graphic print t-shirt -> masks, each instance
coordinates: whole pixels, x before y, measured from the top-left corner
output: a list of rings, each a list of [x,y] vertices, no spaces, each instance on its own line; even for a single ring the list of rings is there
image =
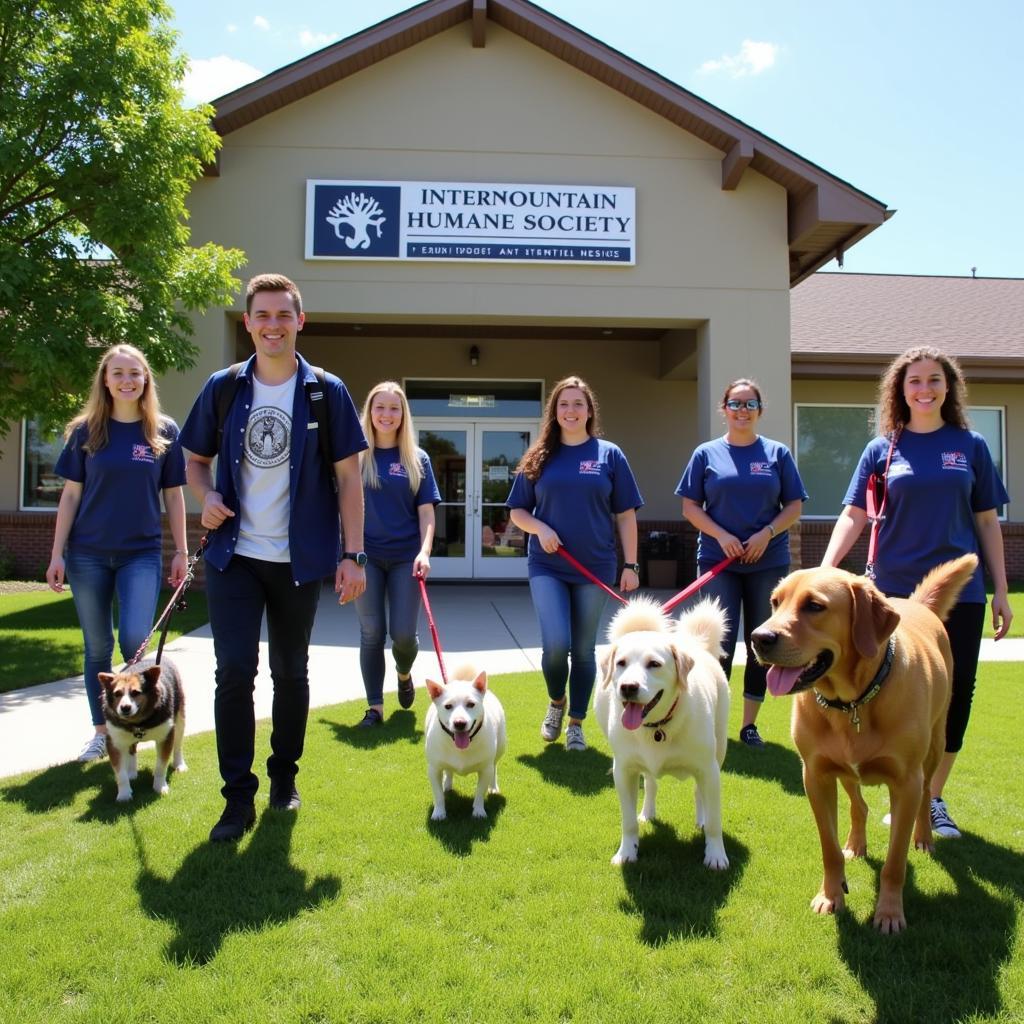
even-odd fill
[[[289,562],[290,464],[293,425],[292,414],[297,375],[280,385],[268,386],[253,378],[253,401],[245,432],[240,480],[240,529],[235,553],[271,562]]]

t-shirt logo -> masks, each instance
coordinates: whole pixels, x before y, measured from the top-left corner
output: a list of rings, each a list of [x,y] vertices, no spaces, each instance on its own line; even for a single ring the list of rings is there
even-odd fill
[[[274,406],[265,406],[253,410],[249,419],[244,441],[245,455],[250,464],[259,468],[272,468],[281,464],[289,457],[291,418]]]
[[[749,465],[749,471],[751,476],[773,476],[772,463],[764,461],[752,461]]]
[[[958,451],[945,451],[941,453],[941,463],[942,469],[967,472],[968,468],[968,463],[966,454]]]
[[[153,454],[152,450],[148,444],[138,444],[133,444],[131,458],[133,462],[137,462],[151,464],[155,462],[155,458]]]
[[[601,475],[601,468],[602,464],[600,460],[581,460],[579,466],[579,471],[580,475]]]
[[[389,477],[392,477],[408,479],[408,475],[404,466],[401,462],[393,462],[389,464],[388,473]]]

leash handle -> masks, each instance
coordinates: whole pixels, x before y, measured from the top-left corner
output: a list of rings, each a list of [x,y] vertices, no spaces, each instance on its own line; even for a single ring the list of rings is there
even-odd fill
[[[865,497],[866,513],[871,526],[869,537],[867,560],[864,574],[871,580],[875,579],[875,564],[878,536],[881,525],[884,521],[888,494],[887,484],[891,461],[901,432],[899,427],[892,435],[881,480],[882,494],[880,503],[877,499],[876,494],[877,477],[873,473],[869,479]]]
[[[718,575],[735,560],[736,556],[732,556],[724,559],[700,576],[685,588],[663,604],[663,610],[667,613],[700,589]]]
[[[420,592],[436,654],[443,682],[447,687],[448,681],[440,642],[427,593],[425,577],[419,573],[415,573],[416,578],[419,584]]]
[[[564,546],[560,546],[556,552],[571,564],[575,569],[591,582],[598,586],[610,596],[623,604],[628,604],[628,600],[624,597],[612,589],[599,579],[568,552]]]

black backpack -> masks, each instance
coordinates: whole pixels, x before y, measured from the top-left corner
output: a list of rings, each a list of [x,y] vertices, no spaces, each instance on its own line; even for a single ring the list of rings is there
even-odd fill
[[[329,429],[327,391],[324,368],[317,366],[312,366],[316,381],[305,381],[307,399],[318,424],[319,445],[328,478],[334,493],[338,493]],[[217,418],[217,453],[221,450],[224,425],[229,411],[243,384],[239,374],[246,361],[241,361],[230,366],[228,375],[220,381],[215,392]]]

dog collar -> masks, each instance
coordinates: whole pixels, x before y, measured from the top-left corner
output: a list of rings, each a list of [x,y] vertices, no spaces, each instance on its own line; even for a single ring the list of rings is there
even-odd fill
[[[891,669],[895,648],[895,636],[890,636],[883,661],[867,689],[856,699],[850,702],[828,699],[815,689],[814,692],[817,703],[822,707],[838,710],[851,715],[851,723],[858,733],[860,729],[860,718],[858,712],[859,707],[869,702],[878,694],[889,675]]]
[[[479,733],[484,723],[483,717],[481,717],[478,722],[475,728],[468,733],[470,742]],[[455,733],[443,725],[438,718],[438,724],[445,733],[451,737],[454,742]]]
[[[668,712],[662,719],[656,722],[644,722],[644,727],[655,729],[653,737],[656,743],[665,740],[665,733],[660,727],[668,723],[672,718],[678,704],[679,696],[677,695],[676,699],[673,703]],[[646,715],[660,699],[663,691],[659,691],[658,695],[644,708],[644,715]]]

